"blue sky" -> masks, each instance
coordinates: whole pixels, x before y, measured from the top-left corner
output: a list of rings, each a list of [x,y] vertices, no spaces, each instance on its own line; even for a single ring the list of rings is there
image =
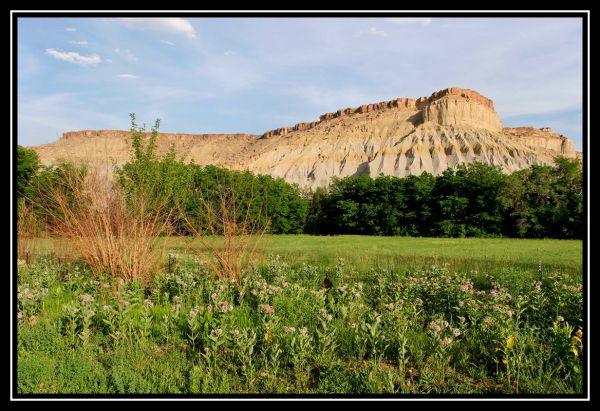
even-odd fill
[[[572,18],[277,18],[179,18],[137,19],[101,18],[20,18],[18,25],[18,125],[19,145],[38,145],[56,140],[64,131],[86,129],[129,129],[129,112],[135,112],[139,123],[153,124],[155,118],[161,118],[160,131],[190,133],[261,133],[270,129],[318,119],[320,114],[346,107],[396,98],[426,96],[439,89],[455,86],[473,89],[492,99],[505,126],[548,126],[574,139],[577,150],[582,149],[582,28],[580,19]]]

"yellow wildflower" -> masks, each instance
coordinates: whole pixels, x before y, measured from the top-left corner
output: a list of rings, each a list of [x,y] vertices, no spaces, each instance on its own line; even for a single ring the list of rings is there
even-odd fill
[[[514,347],[515,337],[513,336],[509,336],[506,343],[507,348],[512,349]]]
[[[509,360],[507,358],[503,358],[502,360],[503,364],[507,365],[509,364]]]
[[[583,337],[583,333],[581,329],[580,329],[576,331],[575,335],[579,338],[581,339]]]

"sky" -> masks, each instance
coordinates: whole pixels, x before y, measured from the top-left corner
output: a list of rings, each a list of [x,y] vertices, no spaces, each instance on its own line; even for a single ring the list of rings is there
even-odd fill
[[[161,132],[188,133],[242,133],[261,134],[267,130],[315,120],[324,112],[402,97],[418,98],[447,87],[461,87],[475,90],[492,100],[504,126],[549,127],[573,139],[577,150],[582,151],[582,21],[578,18],[151,18],[43,18],[24,17],[18,19],[18,143],[30,147],[55,141],[66,131],[89,129],[130,129],[129,113],[135,113],[139,124],[146,124],[149,129],[159,117]]]

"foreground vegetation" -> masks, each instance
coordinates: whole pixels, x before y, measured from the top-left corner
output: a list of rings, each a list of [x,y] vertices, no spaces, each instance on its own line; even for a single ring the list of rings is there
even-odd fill
[[[539,273],[505,265],[489,271],[454,271],[453,267],[440,265],[424,269],[399,265],[358,271],[342,258],[333,266],[289,262],[275,256],[245,275],[240,286],[228,281],[213,281],[209,268],[195,258],[170,253],[163,275],[156,276],[151,284],[94,276],[84,264],[42,259],[19,268],[18,392],[23,393],[443,393],[582,393],[582,297],[580,273],[549,270],[542,264]]]

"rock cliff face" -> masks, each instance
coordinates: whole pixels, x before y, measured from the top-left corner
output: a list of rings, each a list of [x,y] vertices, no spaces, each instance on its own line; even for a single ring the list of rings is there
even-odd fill
[[[460,88],[448,88],[417,99],[403,98],[344,109],[321,115],[319,121],[300,123],[266,132],[260,136],[245,134],[158,134],[157,151],[162,155],[174,144],[178,157],[203,165],[210,164],[282,177],[290,182],[311,188],[327,185],[331,178],[365,174],[375,177],[382,173],[386,175],[405,176],[426,171],[436,175],[461,163],[478,161],[501,166],[506,173],[537,164],[550,164],[556,155],[577,156],[571,140],[549,129],[519,128],[503,128],[492,101],[474,91]],[[61,158],[95,164],[124,163],[129,159],[128,132],[111,130],[66,132],[59,141],[33,148],[38,152],[43,163],[48,164]]]
[[[503,133],[508,137],[525,145],[535,149],[548,150],[557,154],[572,158],[577,155],[572,140],[558,133],[547,127],[538,129],[531,127],[519,127],[517,128],[504,128]]]

